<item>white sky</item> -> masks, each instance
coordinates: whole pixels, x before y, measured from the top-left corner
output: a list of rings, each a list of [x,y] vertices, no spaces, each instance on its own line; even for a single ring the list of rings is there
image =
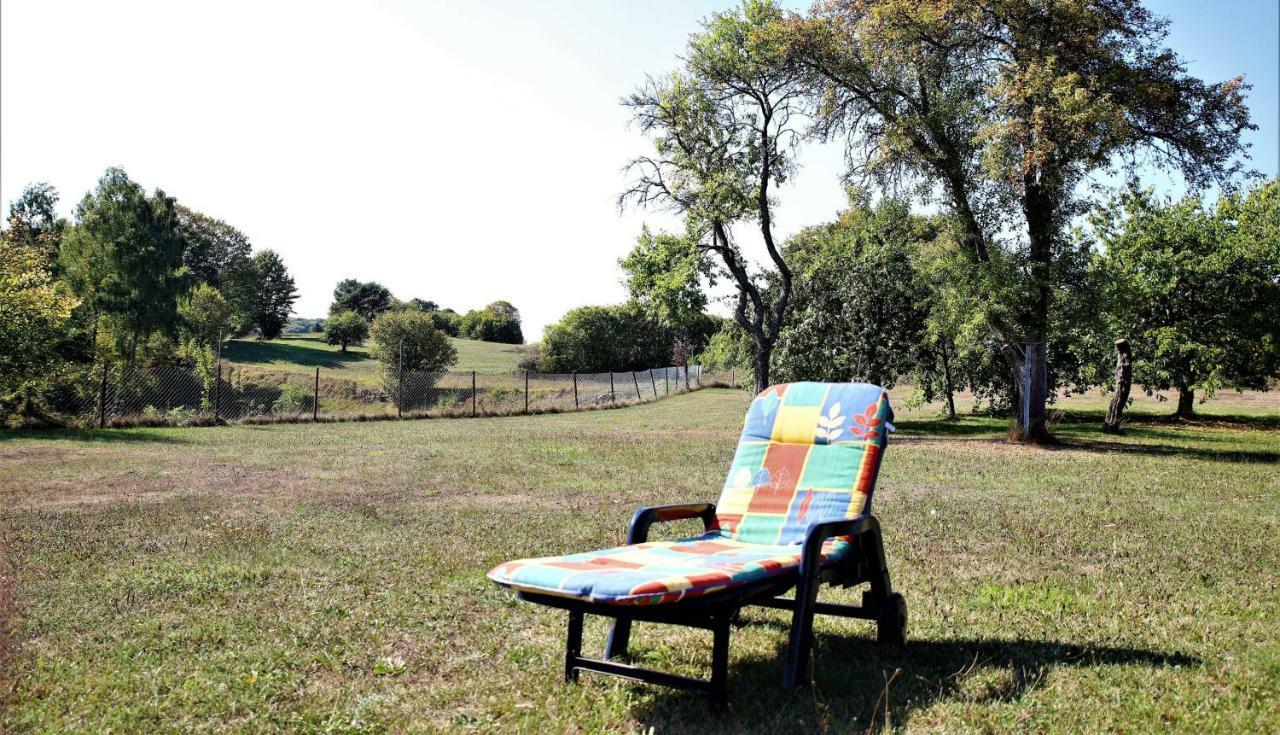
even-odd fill
[[[616,101],[645,77],[671,68],[698,19],[729,2],[412,2],[83,2],[68,0],[5,0],[0,9],[0,201],[5,207],[29,181],[47,180],[59,190],[66,215],[109,165],[122,165],[144,188],[162,188],[183,203],[242,229],[256,246],[279,251],[299,285],[298,316],[324,315],[335,283],[345,277],[380,281],[401,298],[421,297],[461,311],[505,298],[522,310],[528,340],[575,305],[619,302],[625,297],[616,261],[628,252],[644,220],[657,227],[678,225],[662,215],[615,211],[625,161],[648,148]],[[842,165],[839,149],[808,147],[799,177],[782,192],[777,226],[781,235],[830,219],[845,202],[838,180]]]

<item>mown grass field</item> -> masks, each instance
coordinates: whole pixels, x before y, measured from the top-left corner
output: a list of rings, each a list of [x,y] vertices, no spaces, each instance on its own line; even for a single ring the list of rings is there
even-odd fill
[[[287,334],[276,340],[262,341],[250,339],[230,341],[223,350],[223,361],[231,366],[269,369],[274,371],[311,373],[318,367],[329,377],[350,379],[363,383],[373,384],[378,382],[377,361],[370,357],[367,346],[350,346],[345,354],[337,347],[325,343],[320,334]],[[492,374],[516,370],[520,346],[454,338],[449,338],[458,353],[458,362],[450,369]]]
[[[910,642],[903,651],[879,649],[866,622],[818,619],[816,688],[792,694],[779,689],[788,618],[778,611],[750,610],[731,644],[730,714],[716,719],[697,696],[585,674],[577,686],[560,682],[564,614],[517,601],[482,575],[501,560],[619,544],[635,506],[715,497],[731,456],[747,398],[739,391],[705,390],[627,409],[522,417],[366,423],[0,434],[0,553],[10,605],[1,730],[16,732],[413,732],[447,730],[590,732],[860,731],[888,726],[916,731],[1276,732],[1280,726],[1280,411],[1274,396],[1226,398],[1201,407],[1213,416],[1179,425],[1138,416],[1121,438],[1099,434],[1096,400],[1073,401],[1055,426],[1064,443],[1051,449],[1004,444],[1007,422],[984,418],[936,421],[936,407],[901,411],[876,498],[894,581],[911,606]],[[632,650],[643,664],[701,676],[710,658],[709,633],[639,625]],[[589,620],[587,645],[599,649],[604,625]]]

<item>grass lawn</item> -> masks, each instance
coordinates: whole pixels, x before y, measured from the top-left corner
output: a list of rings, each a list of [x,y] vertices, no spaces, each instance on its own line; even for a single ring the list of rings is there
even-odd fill
[[[335,346],[325,343],[320,334],[287,334],[276,340],[262,341],[250,339],[232,340],[224,347],[223,360],[231,365],[264,368],[286,372],[312,372],[318,367],[330,377],[346,378],[372,384],[378,381],[376,361],[370,357],[366,346],[351,346],[344,354]],[[458,362],[450,369],[486,373],[501,373],[515,370],[519,355],[519,346],[453,338],[449,339],[458,352]]]
[[[1055,428],[1065,443],[1050,449],[1005,445],[1006,421],[974,417],[937,422],[934,408],[899,412],[899,431],[885,458],[877,499],[893,580],[910,605],[909,645],[900,651],[877,648],[869,623],[818,618],[815,689],[790,694],[779,689],[788,618],[781,611],[749,610],[730,647],[731,713],[713,719],[698,696],[586,674],[577,686],[560,682],[565,614],[521,602],[483,578],[485,570],[506,559],[618,544],[636,506],[717,497],[747,402],[741,392],[707,390],[621,410],[505,418],[0,435],[0,569],[14,601],[0,731],[398,732],[461,729],[567,732],[864,730],[888,726],[916,731],[1280,731],[1280,413],[1211,404],[1218,416],[1180,425],[1138,418],[1120,438],[1102,436],[1095,403],[1074,403]],[[710,659],[709,633],[640,624],[632,651],[646,665],[702,676]],[[605,628],[589,620],[586,646],[598,651]],[[828,599],[851,600],[853,593],[824,591]]]

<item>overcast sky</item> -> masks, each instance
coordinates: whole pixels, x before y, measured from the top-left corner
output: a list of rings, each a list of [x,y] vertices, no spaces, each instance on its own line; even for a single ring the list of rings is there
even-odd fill
[[[626,160],[647,148],[616,101],[645,77],[671,68],[698,19],[729,2],[559,0],[536,2],[137,2],[6,0],[0,6],[0,199],[7,205],[29,181],[49,181],[59,190],[66,215],[108,166],[119,165],[147,189],[159,187],[185,204],[244,230],[256,247],[280,251],[299,286],[298,316],[322,316],[339,278],[377,279],[400,298],[420,297],[463,311],[500,299],[510,300],[523,312],[528,340],[573,306],[622,301],[618,264],[643,224],[674,227],[664,216],[615,210]],[[1254,167],[1274,177],[1278,169],[1277,0],[1239,0],[1224,4],[1163,0],[1150,5],[1173,20],[1171,43],[1205,79],[1219,80],[1243,73],[1252,84]],[[783,190],[777,221],[781,235],[831,218],[844,202],[838,179],[842,154],[831,147],[809,147],[795,182]]]

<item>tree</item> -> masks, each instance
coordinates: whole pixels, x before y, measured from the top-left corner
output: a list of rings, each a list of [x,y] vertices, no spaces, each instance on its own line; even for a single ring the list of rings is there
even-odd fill
[[[272,250],[265,250],[253,256],[252,265],[256,285],[254,292],[253,324],[258,329],[260,338],[266,340],[278,338],[287,322],[297,295],[294,279],[290,276],[280,256]]]
[[[459,337],[461,333],[461,327],[462,317],[451,309],[443,309],[445,310],[431,311],[429,314],[435,327],[447,335],[453,337]]]
[[[15,394],[34,383],[41,383],[53,375],[60,360],[56,348],[77,301],[63,284],[54,279],[48,255],[48,240],[56,236],[50,229],[32,232],[12,225],[0,233],[0,403],[7,403],[17,398]]]
[[[19,240],[28,245],[40,245],[38,255],[42,256],[53,269],[56,276],[58,254],[62,235],[66,227],[66,221],[56,215],[56,205],[60,198],[55,188],[43,181],[27,185],[18,198],[10,203],[8,225],[11,238]]]
[[[488,305],[483,309],[470,311],[459,320],[458,327],[460,336],[475,340],[511,344],[524,344],[519,311],[507,301],[497,301]]]
[[[1265,389],[1280,373],[1280,240],[1275,222],[1280,218],[1280,184],[1272,182],[1243,196],[1237,193],[1225,194],[1212,209],[1206,209],[1198,198],[1187,197],[1175,202],[1163,201],[1144,191],[1133,192],[1099,211],[1092,220],[1106,249],[1106,268],[1115,281],[1116,334],[1131,340],[1133,378],[1149,392],[1177,389],[1178,399],[1175,417],[1192,417],[1197,391],[1207,397],[1222,387]]]
[[[330,316],[325,323],[325,339],[328,344],[340,346],[340,351],[346,353],[348,345],[362,343],[369,335],[369,323],[355,311],[344,311]]]
[[[187,296],[180,302],[178,310],[190,339],[199,348],[206,349],[217,346],[222,340],[231,335],[235,315],[231,306],[225,299],[218,289],[206,283],[201,283],[191,290]]]
[[[1168,22],[1144,9],[1138,0],[1045,3],[1028,0],[940,4],[898,0],[834,0],[819,6],[811,18],[794,20],[793,58],[812,74],[814,98],[821,101],[821,133],[846,135],[853,176],[867,176],[889,187],[942,196],[960,224],[962,248],[983,288],[998,282],[982,276],[1003,247],[1019,254],[1020,298],[1004,305],[988,295],[985,319],[1015,375],[1028,371],[1035,377],[1018,415],[1020,435],[1028,441],[1047,439],[1048,364],[1043,348],[1024,355],[1018,343],[1048,343],[1055,292],[1055,261],[1071,219],[1082,212],[1081,185],[1093,172],[1118,166],[1133,172],[1140,161],[1179,170],[1191,184],[1226,181],[1240,169],[1233,159],[1242,152],[1241,132],[1251,128],[1240,78],[1212,85],[1187,75],[1184,62],[1163,46]],[[1018,235],[1006,243],[996,236],[1002,232]]]
[[[634,159],[627,168],[638,177],[620,199],[620,204],[656,205],[683,215],[690,234],[705,255],[717,256],[738,290],[733,319],[752,337],[756,389],[768,386],[770,357],[785,317],[791,293],[791,271],[774,239],[770,187],[785,181],[793,169],[792,152],[799,135],[792,125],[806,103],[799,76],[788,55],[783,12],[770,0],[749,0],[734,12],[713,14],[690,40],[683,70],[661,80],[649,79],[648,83],[624,101],[642,131],[654,139],[655,154]],[[744,257],[731,233],[735,223],[755,220],[776,279],[776,288],[766,289],[763,278]]]
[[[382,313],[391,309],[394,299],[390,291],[377,282],[361,282],[355,279],[344,279],[337,284],[334,291],[334,300],[329,309],[330,315],[345,311],[354,311],[367,321],[372,322]]]
[[[456,350],[444,335],[434,327],[428,314],[415,311],[385,312],[373,321],[369,331],[374,344],[370,351],[372,356],[380,361],[387,370],[398,371],[402,365],[405,371],[435,372],[454,364],[457,358]]]
[[[63,236],[60,260],[66,278],[87,311],[97,339],[123,359],[133,362],[138,347],[156,333],[172,334],[178,324],[177,297],[186,291],[188,280],[182,271],[183,247],[174,200],[157,189],[151,198],[119,168],[107,169],[94,192],[87,194],[76,207],[76,224]]]
[[[752,340],[733,320],[724,320],[720,329],[713,334],[706,347],[696,358],[704,370],[727,372],[731,369],[748,370],[752,365]]]
[[[402,304],[407,308],[429,313],[439,310],[438,305],[433,301],[417,298],[413,298]]]
[[[245,234],[227,223],[183,206],[177,205],[178,227],[184,243],[183,263],[193,279],[217,289],[229,305],[233,313],[232,331],[239,332],[247,331],[253,324],[256,281],[252,261],[251,243]]]
[[[540,350],[539,365],[542,372],[613,372],[643,370],[670,364],[672,340],[670,332],[652,319],[636,304],[630,303],[619,306],[586,306],[570,310],[556,323],[546,327]]]
[[[637,240],[636,247],[619,263],[626,274],[624,282],[633,300],[653,319],[671,331],[674,339],[673,356],[678,364],[687,366],[690,357],[702,351],[720,326],[719,322],[706,314],[707,298],[702,284],[714,285],[714,277],[708,260],[700,251],[696,242],[686,237],[667,234],[653,235],[646,226]]]
[[[936,238],[935,225],[925,218],[913,215],[904,201],[885,201],[874,207],[862,192],[850,192],[850,206],[835,223],[804,229],[786,244],[784,252],[794,271],[797,285],[795,300],[774,354],[774,366],[783,380],[864,381],[889,387],[916,368],[924,347],[929,298],[912,260],[919,246]]]

